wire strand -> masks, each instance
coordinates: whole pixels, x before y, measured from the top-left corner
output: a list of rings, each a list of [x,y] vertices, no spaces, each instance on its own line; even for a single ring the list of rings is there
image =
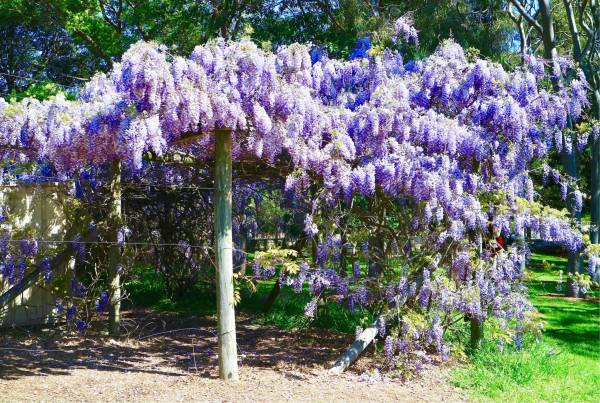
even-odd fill
[[[189,248],[207,248],[203,245],[187,245],[189,244],[181,245],[178,243],[161,243],[139,242],[127,242],[105,241],[95,241],[61,240],[48,240],[33,238],[30,239],[0,239],[0,243],[5,242],[17,243],[26,242],[36,241],[40,243],[45,243],[49,244],[56,243],[64,243],[87,244],[85,245],[92,244],[114,245],[125,246],[140,246],[144,245],[157,246],[173,246]]]
[[[93,241],[61,240],[46,240],[34,238],[28,239],[0,239],[0,244],[3,242],[18,243],[36,241],[40,243],[53,244],[51,243],[66,244],[70,243],[91,245],[92,244],[112,245],[127,246],[167,246],[185,248],[194,248],[199,249],[212,248],[212,246],[202,245],[196,245],[173,243],[161,243],[139,242],[127,242],[105,241]],[[240,249],[232,247],[234,248],[225,248],[237,252],[248,254],[245,250]]]

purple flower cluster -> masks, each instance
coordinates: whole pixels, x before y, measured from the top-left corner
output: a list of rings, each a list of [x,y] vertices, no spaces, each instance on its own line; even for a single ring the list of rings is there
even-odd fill
[[[378,334],[380,338],[384,338],[386,335],[386,322],[384,317],[382,316],[381,316],[377,318],[376,322],[376,326],[378,330]]]
[[[70,287],[72,292],[74,296],[81,297],[85,296],[87,293],[87,288],[80,282],[74,277],[72,277],[70,281]]]
[[[567,125],[567,110],[575,119],[587,103],[584,79],[579,75],[558,93],[547,92],[543,87],[544,73],[532,59],[526,67],[510,72],[486,60],[468,61],[462,48],[451,40],[444,43],[434,54],[404,69],[397,54],[389,50],[380,56],[341,61],[324,56],[312,63],[308,47],[297,44],[281,48],[274,54],[261,50],[248,40],[230,43],[219,40],[197,47],[189,58],[171,57],[152,44],[139,43],[131,47],[108,75],[98,75],[84,88],[78,100],[72,102],[60,97],[44,102],[28,99],[13,105],[0,100],[0,128],[3,145],[36,148],[37,156],[50,160],[60,172],[72,172],[90,163],[98,163],[117,157],[140,167],[142,152],[149,150],[161,155],[185,133],[222,127],[234,129],[235,159],[250,155],[270,161],[285,153],[297,169],[285,185],[299,192],[311,185],[308,174],[323,178],[323,188],[333,196],[373,195],[376,188],[414,203],[424,202],[423,219],[413,221],[419,229],[437,223],[446,223],[448,232],[440,233],[435,242],[441,246],[448,238],[460,240],[466,231],[485,230],[485,207],[476,198],[482,192],[507,194],[532,199],[533,193],[527,170],[529,163],[546,155],[552,146],[560,149],[565,145],[560,130]],[[400,18],[395,25],[396,34],[415,42],[417,35],[408,18]],[[194,146],[200,160],[211,158],[212,136],[205,136]],[[308,215],[305,225],[306,232],[313,237],[318,230]],[[479,170],[481,166],[490,166],[492,170]]]
[[[105,311],[108,305],[109,301],[109,295],[107,291],[101,291],[99,297],[95,303],[96,309],[99,312]]]
[[[77,332],[81,334],[85,333],[85,332],[87,328],[87,323],[84,321],[80,319],[78,319],[75,324]]]
[[[49,282],[52,278],[52,269],[51,264],[49,259],[45,258],[40,264],[42,269],[42,272],[44,279],[45,282]]]
[[[38,243],[36,239],[25,239],[20,241],[20,251],[22,255],[26,257],[30,257],[36,255],[38,252]]]
[[[399,18],[395,21],[394,28],[394,35],[392,38],[392,42],[397,42],[401,39],[403,42],[408,43],[413,42],[415,46],[418,46],[419,41],[418,38],[418,33],[415,28],[411,20],[408,16],[404,16]]]
[[[318,300],[317,298],[313,298],[306,306],[304,312],[306,316],[310,318],[314,318],[316,313],[317,306]]]
[[[67,308],[66,313],[66,317],[67,321],[72,321],[75,317],[77,313],[77,308],[75,305],[71,305],[71,306]]]
[[[311,268],[303,262],[300,273],[284,283],[293,285],[296,290],[300,290],[302,281],[307,281],[312,298],[304,309],[308,318],[315,318],[317,303],[328,295],[335,296],[338,301],[345,301],[351,311],[359,306],[373,308],[387,305],[395,313],[399,309],[407,317],[398,324],[398,330],[389,331],[384,316],[379,316],[375,323],[379,335],[384,341],[384,351],[391,365],[408,365],[422,350],[437,353],[442,361],[448,359],[450,347],[444,339],[444,331],[448,324],[443,318],[454,317],[458,313],[470,318],[485,320],[490,315],[520,328],[526,328],[532,319],[527,313],[534,308],[527,299],[527,290],[518,283],[523,274],[521,261],[527,256],[527,250],[513,249],[494,255],[488,253],[478,265],[474,265],[467,252],[457,253],[448,276],[443,271],[423,269],[410,274],[418,277],[413,282],[409,277],[401,277],[396,285],[383,282],[374,284],[370,279],[357,276],[349,277],[341,276],[333,270],[319,266]],[[411,319],[415,314],[422,318],[415,322]]]
[[[318,227],[314,224],[312,215],[308,214],[307,214],[305,218],[304,225],[304,230],[307,235],[312,239],[313,238],[317,235],[318,231]]]
[[[72,244],[73,249],[75,253],[75,256],[79,258],[79,259],[83,259],[85,257],[86,249],[86,245],[83,239],[83,237],[79,234],[77,234],[74,238]]]

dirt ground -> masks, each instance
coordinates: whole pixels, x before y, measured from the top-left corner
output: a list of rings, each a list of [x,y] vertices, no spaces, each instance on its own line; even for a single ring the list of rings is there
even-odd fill
[[[179,317],[139,310],[125,314],[130,332],[128,339],[116,340],[106,337],[53,337],[50,331],[25,332],[21,329],[0,333],[0,402],[19,402],[23,401],[52,402],[74,401],[89,402],[101,401],[148,402],[209,401],[213,402],[236,401],[276,402],[281,401],[386,401],[434,401],[463,401],[466,397],[447,384],[448,369],[443,367],[427,367],[420,377],[404,383],[397,380],[385,380],[369,383],[361,376],[372,364],[373,356],[367,352],[348,372],[338,376],[327,375],[326,369],[352,341],[352,337],[317,329],[285,332],[272,327],[255,325],[249,317],[238,320],[238,342],[240,353],[240,382],[224,383],[218,379],[215,328],[214,318]]]

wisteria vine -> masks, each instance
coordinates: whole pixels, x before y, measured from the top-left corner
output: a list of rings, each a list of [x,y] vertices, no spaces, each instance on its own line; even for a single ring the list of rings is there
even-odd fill
[[[398,47],[403,41],[418,44],[417,34],[407,18],[395,23],[394,49],[370,49],[367,38],[349,60],[335,60],[302,44],[285,45],[274,52],[260,48],[249,39],[231,42],[218,39],[196,47],[189,57],[178,56],[162,45],[142,42],[133,45],[109,73],[96,75],[72,102],[59,95],[47,100],[0,101],[0,147],[3,159],[18,162],[47,161],[63,180],[115,159],[125,162],[131,170],[141,170],[146,152],[159,156],[175,152],[192,156],[198,163],[212,160],[214,128],[231,128],[234,135],[234,162],[252,159],[276,166],[278,162],[287,161],[286,191],[311,198],[312,210],[305,220],[306,233],[319,244],[315,264],[302,263],[281,272],[281,280],[299,291],[306,283],[313,298],[306,307],[307,316],[314,317],[320,301],[333,297],[351,310],[367,306],[382,315],[378,322],[391,367],[398,367],[407,353],[421,349],[448,356],[452,347],[443,340],[444,332],[462,317],[482,322],[490,317],[517,344],[532,321],[528,313],[531,308],[520,281],[527,252],[525,245],[502,251],[492,244],[497,235],[522,237],[528,228],[572,251],[584,248],[582,236],[571,224],[567,214],[543,206],[535,194],[529,170],[532,164],[555,150],[573,147],[561,134],[570,119],[577,119],[587,106],[586,83],[581,72],[556,92],[548,84],[551,73],[540,60],[529,56],[526,65],[511,71],[487,60],[472,60],[453,40],[444,41],[435,53],[421,60],[404,61]],[[327,209],[340,203],[357,218],[342,240],[340,217],[327,216]],[[352,274],[339,267],[341,249],[364,243],[362,252],[354,254]],[[272,267],[261,267],[255,266],[257,273],[276,274]],[[382,264],[383,269],[360,268],[362,264]],[[369,243],[374,236],[386,239],[378,246]],[[105,307],[105,297],[101,293],[97,306]],[[383,212],[376,222],[371,213]],[[573,69],[568,63],[554,68]]]

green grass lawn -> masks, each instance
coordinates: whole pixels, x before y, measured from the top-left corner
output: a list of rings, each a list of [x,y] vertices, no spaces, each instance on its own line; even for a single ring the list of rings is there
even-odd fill
[[[468,390],[474,401],[531,402],[600,402],[600,306],[597,302],[545,296],[545,294],[556,293],[556,285],[559,270],[566,271],[566,259],[543,255],[533,255],[528,272],[528,282],[531,300],[545,323],[544,334],[541,342],[537,343],[531,341],[521,353],[508,349],[501,353],[492,345],[484,345],[482,349],[471,356],[470,364],[453,372],[452,383]],[[590,293],[590,297],[597,297],[597,291]]]
[[[289,330],[304,327],[309,325],[345,333],[354,333],[357,325],[366,326],[374,321],[373,315],[367,311],[358,309],[355,313],[351,313],[338,304],[333,302],[320,306],[317,317],[310,322],[304,313],[304,307],[310,301],[310,297],[307,286],[301,294],[296,294],[289,286],[282,287],[280,293],[270,311],[265,314],[262,310],[266,299],[274,285],[274,280],[258,282],[256,292],[251,292],[247,289],[242,289],[241,302],[235,309],[254,318],[255,323],[274,325],[282,329]],[[151,270],[141,270],[136,274],[136,279],[127,283],[126,288],[129,295],[128,305],[151,307],[161,311],[176,312],[185,315],[211,315],[216,314],[216,298],[213,287],[197,285],[187,294],[178,298],[170,298],[164,294],[160,277]]]

